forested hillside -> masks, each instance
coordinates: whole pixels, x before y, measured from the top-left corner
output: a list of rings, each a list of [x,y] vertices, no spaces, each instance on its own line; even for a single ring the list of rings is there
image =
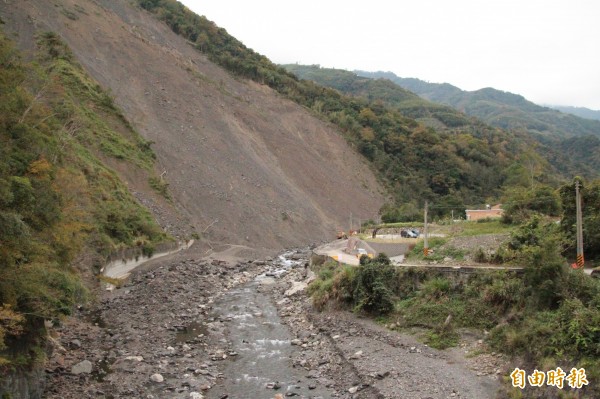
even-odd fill
[[[596,112],[572,108],[563,108],[561,113],[555,109],[539,106],[518,95],[489,88],[468,92],[446,83],[441,84],[429,83],[413,78],[401,78],[390,72],[374,72],[356,71],[357,74],[364,77],[388,79],[428,100],[453,107],[469,115],[480,119],[486,123],[504,129],[526,134],[543,144],[547,149],[548,159],[564,173],[570,175],[580,174],[591,178],[596,177],[600,169],[600,150],[598,143],[600,136],[600,121]]]
[[[124,247],[135,247],[147,254],[152,253],[155,244],[168,238],[148,211],[136,201],[108,163],[119,162],[151,178],[154,158],[150,143],[141,138],[123,116],[110,97],[84,72],[58,37],[50,32],[38,37],[38,54],[36,64],[24,62],[5,35],[0,32],[0,339],[0,367],[28,365],[32,361],[43,360],[43,322],[70,313],[74,305],[85,300],[86,290],[74,268],[77,256],[84,256],[97,270],[85,270],[88,276],[97,271],[111,252]],[[35,344],[22,353],[23,347],[14,343],[22,337]]]
[[[372,102],[379,101],[401,112],[404,116],[412,118],[424,124],[439,130],[460,130],[467,131],[476,125],[480,129],[494,130],[475,120],[449,106],[431,102],[423,99],[411,91],[406,90],[387,79],[374,79],[360,76],[352,72],[338,69],[324,68],[317,65],[286,64],[281,66],[299,78],[317,83],[326,87],[331,87],[345,94],[366,99]]]
[[[374,79],[348,71],[324,68],[318,66],[284,65],[286,69],[303,79],[307,79],[336,89],[342,92],[374,101],[380,101],[407,116],[417,118],[417,120],[440,131],[453,132],[464,132],[472,134],[484,130],[497,130],[502,127],[502,132],[509,140],[521,143],[521,150],[539,156],[547,161],[546,168],[558,179],[580,175],[592,178],[598,176],[600,169],[598,146],[598,136],[587,134],[570,136],[566,138],[555,135],[541,135],[530,130],[495,124],[483,118],[472,116],[452,107],[418,97],[385,77]],[[489,97],[512,98],[514,104],[520,104],[521,109],[528,109],[532,112],[539,107],[518,96],[489,89],[481,92],[490,91]],[[434,86],[449,97],[459,94],[460,90],[448,84]],[[414,79],[406,79],[418,90],[428,90],[430,84]],[[381,75],[388,76],[389,72]],[[579,151],[584,147],[586,151]]]
[[[428,83],[415,78],[401,78],[390,72],[374,72],[356,71],[357,74],[364,77],[388,79],[402,87],[415,93],[424,98],[437,103],[445,104],[464,112],[468,115],[476,117],[491,125],[506,129],[525,131],[533,135],[551,138],[568,138],[574,136],[593,135],[600,136],[600,121],[585,119],[560,112],[554,109],[537,105],[527,100],[523,96],[490,88],[485,88],[471,92],[462,90],[449,84]]]
[[[555,109],[539,106],[518,95],[489,88],[468,92],[446,83],[442,84],[429,83],[413,78],[401,78],[390,72],[372,72],[356,71],[360,76],[388,79],[428,100],[454,107],[491,125],[517,132],[524,132],[544,145],[548,150],[549,159],[564,173],[571,175],[579,174],[592,178],[596,177],[600,169],[600,148],[598,144],[600,136],[600,123],[596,114],[586,113],[579,115],[564,108],[561,113]],[[595,114],[596,118],[590,117]],[[572,168],[569,164],[574,164]]]

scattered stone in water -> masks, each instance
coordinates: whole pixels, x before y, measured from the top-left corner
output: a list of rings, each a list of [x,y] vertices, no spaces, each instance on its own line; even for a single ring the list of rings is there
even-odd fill
[[[164,378],[161,374],[157,373],[156,373],[151,376],[150,375],[150,380],[158,383],[162,383],[164,380]]]

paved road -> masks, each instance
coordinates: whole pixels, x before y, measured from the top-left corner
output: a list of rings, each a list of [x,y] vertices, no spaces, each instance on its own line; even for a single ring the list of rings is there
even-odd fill
[[[314,250],[315,253],[321,255],[326,255],[332,257],[336,257],[339,262],[351,265],[359,265],[359,259],[353,255],[347,254],[344,250],[348,245],[348,239],[338,240],[320,246]],[[480,264],[464,265],[455,265],[439,264],[435,265],[431,264],[409,264],[397,262],[394,262],[394,265],[400,267],[426,267],[431,268],[435,267],[440,268],[470,269],[474,268],[478,269],[497,270],[510,270],[519,271],[523,269],[522,267],[508,266],[493,266]],[[377,252],[364,241],[358,239],[358,248],[363,248],[367,250],[367,252],[377,254]],[[590,275],[593,269],[586,268],[584,271],[587,275]]]
[[[338,240],[322,245],[314,250],[315,253],[319,255],[326,255],[332,257],[336,257],[339,262],[351,265],[359,265],[359,259],[355,256],[344,252],[344,249],[347,248],[349,239],[345,239],[341,240]],[[376,252],[371,248],[363,241],[358,239],[358,247],[366,249],[370,253]]]

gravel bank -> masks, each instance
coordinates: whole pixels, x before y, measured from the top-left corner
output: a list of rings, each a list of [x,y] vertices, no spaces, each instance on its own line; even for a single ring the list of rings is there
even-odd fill
[[[52,329],[54,352],[47,367],[48,383],[46,398],[238,398],[227,391],[230,382],[239,377],[240,370],[230,366],[245,353],[236,351],[236,339],[228,329],[232,320],[220,310],[220,304],[232,289],[243,287],[263,273],[256,298],[264,298],[276,307],[279,319],[287,328],[290,342],[285,341],[291,374],[299,388],[282,390],[275,379],[265,385],[263,398],[326,398],[493,398],[497,392],[503,359],[488,354],[465,359],[465,348],[443,351],[433,350],[418,342],[413,336],[397,333],[346,311],[314,312],[305,292],[306,283],[310,281],[310,271],[305,267],[310,250],[289,251],[284,257],[237,262],[180,257],[162,262],[155,268],[137,272],[125,286],[112,292],[104,292],[97,304],[87,309],[80,309],[77,316]],[[476,338],[467,345],[477,345]]]

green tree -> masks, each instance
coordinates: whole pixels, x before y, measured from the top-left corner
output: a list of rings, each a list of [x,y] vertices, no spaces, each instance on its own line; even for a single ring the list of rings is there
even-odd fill
[[[377,123],[378,119],[377,115],[376,115],[372,109],[368,108],[364,108],[360,111],[359,116],[359,120],[363,125],[368,126],[373,126]]]
[[[199,50],[203,52],[207,51],[207,50],[210,45],[210,39],[207,33],[206,32],[202,32],[197,36],[196,41],[196,45]]]
[[[504,207],[503,221],[506,223],[518,224],[526,222],[534,213],[538,213],[549,216],[559,216],[561,212],[561,199],[559,193],[550,186],[538,184],[534,189],[527,187],[515,187],[507,189],[503,198],[503,209]]]
[[[370,259],[366,256],[362,256],[354,278],[354,287],[353,298],[355,305],[355,309],[376,314],[384,314],[390,312],[394,307],[392,285],[395,271],[388,257],[384,254],[379,254],[376,258]]]
[[[536,152],[532,150],[528,150],[523,152],[519,157],[519,161],[526,171],[529,179],[529,184],[531,189],[534,189],[536,183],[539,179],[545,170],[547,170],[546,166],[547,162],[541,155]]]
[[[554,309],[558,307],[561,299],[563,290],[562,284],[564,280],[567,266],[566,260],[562,257],[561,252],[564,245],[564,237],[556,223],[545,223],[540,216],[534,216],[526,223],[522,225],[512,234],[507,248],[512,251],[515,263],[525,266],[525,274],[524,283],[527,290],[527,294],[537,309]]]

